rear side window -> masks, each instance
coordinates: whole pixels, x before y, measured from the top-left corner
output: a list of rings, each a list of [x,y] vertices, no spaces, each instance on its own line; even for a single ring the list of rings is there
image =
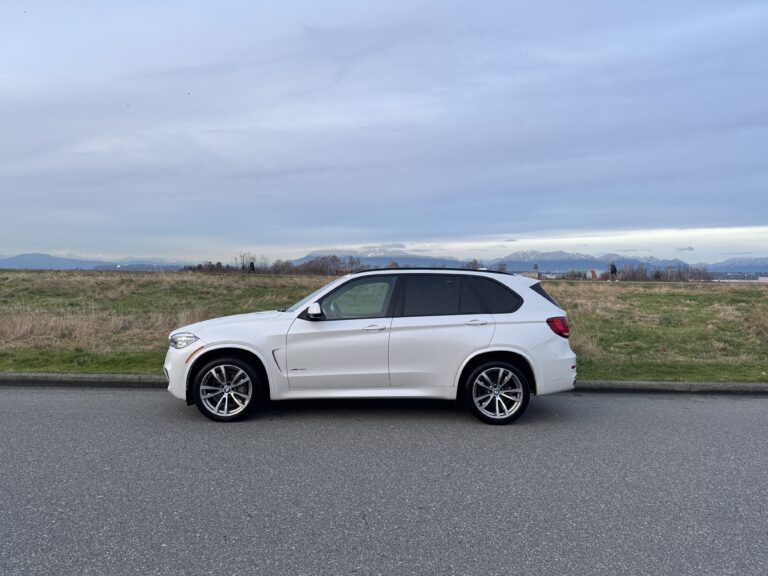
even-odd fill
[[[456,315],[459,310],[459,300],[460,290],[458,277],[443,275],[414,275],[406,278],[403,300],[402,316]]]
[[[410,275],[405,278],[402,300],[402,316],[467,315],[478,314],[515,312],[522,304],[522,298],[499,282],[481,277],[465,275],[446,275]]]
[[[484,301],[487,304],[488,312],[495,314],[510,313],[515,311],[521,306],[523,301],[521,297],[511,290],[497,281],[482,277],[472,277],[472,280]]]
[[[486,308],[483,303],[478,290],[475,285],[474,278],[467,276],[460,276],[460,291],[459,314],[482,314],[486,313]]]
[[[531,286],[532,290],[556,306],[560,307],[556,300],[546,292],[540,282]]]

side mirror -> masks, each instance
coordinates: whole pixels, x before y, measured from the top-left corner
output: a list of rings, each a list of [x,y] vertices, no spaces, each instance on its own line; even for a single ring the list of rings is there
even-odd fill
[[[323,314],[319,303],[315,302],[310,305],[307,310],[307,314],[309,318],[315,320],[323,318]]]

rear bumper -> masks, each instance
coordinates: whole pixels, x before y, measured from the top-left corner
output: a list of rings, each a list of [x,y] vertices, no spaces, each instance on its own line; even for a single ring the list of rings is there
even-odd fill
[[[542,367],[539,380],[536,386],[537,395],[544,395],[571,390],[574,388],[577,375],[576,366],[576,356],[572,352],[566,356],[548,361]]]

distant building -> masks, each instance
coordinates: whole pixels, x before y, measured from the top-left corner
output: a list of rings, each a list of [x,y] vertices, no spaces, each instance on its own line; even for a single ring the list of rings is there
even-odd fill
[[[768,283],[768,277],[764,277],[760,276],[762,277],[758,277],[758,282],[761,282]]]

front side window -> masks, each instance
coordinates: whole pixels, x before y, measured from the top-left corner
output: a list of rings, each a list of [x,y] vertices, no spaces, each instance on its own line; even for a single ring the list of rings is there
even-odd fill
[[[328,290],[331,286],[335,284],[339,284],[343,279],[338,279],[316,290],[303,298],[288,308],[280,311],[293,312],[303,307],[311,302],[316,298],[318,294]]]
[[[327,296],[320,303],[321,309],[326,319],[331,320],[339,319],[378,318],[386,316],[396,279],[394,276],[363,278],[349,282]]]

